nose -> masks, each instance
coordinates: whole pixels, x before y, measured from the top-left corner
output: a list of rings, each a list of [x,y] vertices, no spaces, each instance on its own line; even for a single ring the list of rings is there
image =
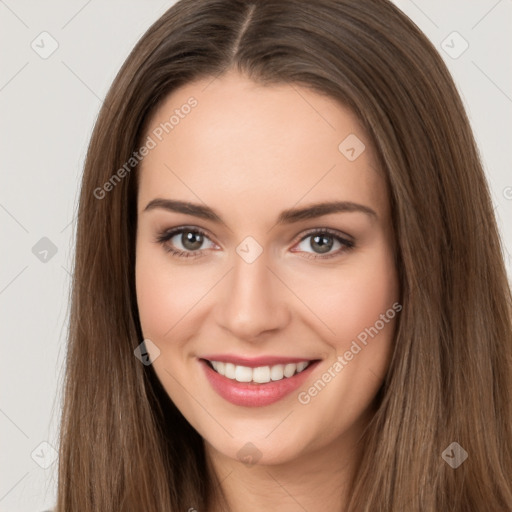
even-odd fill
[[[232,336],[242,340],[254,342],[262,339],[262,335],[277,332],[288,324],[290,320],[290,312],[286,294],[286,288],[268,267],[268,261],[264,252],[256,261],[249,263],[235,255],[234,267],[227,277],[224,283],[222,297],[217,305],[217,323]]]

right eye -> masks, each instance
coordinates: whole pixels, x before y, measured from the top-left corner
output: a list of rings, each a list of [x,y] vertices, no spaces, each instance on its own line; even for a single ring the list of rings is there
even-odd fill
[[[211,245],[209,248],[216,248],[217,246],[212,242],[204,231],[198,228],[186,227],[181,227],[164,231],[159,234],[156,241],[163,245],[164,249],[177,257],[198,257],[204,255],[203,251],[206,250],[201,248],[207,240]]]

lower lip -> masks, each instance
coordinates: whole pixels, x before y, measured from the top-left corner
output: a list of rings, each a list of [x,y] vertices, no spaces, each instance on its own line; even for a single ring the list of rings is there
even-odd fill
[[[250,407],[260,407],[270,405],[280,400],[291,393],[296,390],[302,385],[319,361],[312,362],[306,369],[289,378],[284,378],[278,381],[271,381],[267,383],[260,384],[254,383],[243,383],[233,380],[221,375],[212,369],[206,361],[201,359],[200,362],[210,383],[213,388],[221,397],[235,405]]]

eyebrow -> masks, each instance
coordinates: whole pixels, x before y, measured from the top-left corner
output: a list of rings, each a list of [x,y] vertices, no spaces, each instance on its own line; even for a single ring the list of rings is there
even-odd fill
[[[348,201],[334,201],[317,203],[301,208],[293,208],[282,211],[277,220],[277,224],[289,224],[334,213],[359,212],[367,215],[372,218],[377,218],[377,213],[372,209],[367,206]],[[148,203],[143,212],[159,208],[174,212],[191,215],[225,225],[224,220],[212,209],[209,206],[183,201],[159,198],[155,198]]]

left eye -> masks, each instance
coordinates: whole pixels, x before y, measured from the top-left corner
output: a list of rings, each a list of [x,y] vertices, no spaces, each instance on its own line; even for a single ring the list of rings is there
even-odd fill
[[[338,235],[325,231],[316,231],[318,232],[311,233],[304,237],[297,246],[300,251],[312,253],[318,255],[325,255],[323,254],[333,255],[345,249],[349,249],[353,247],[353,242],[345,239]]]

